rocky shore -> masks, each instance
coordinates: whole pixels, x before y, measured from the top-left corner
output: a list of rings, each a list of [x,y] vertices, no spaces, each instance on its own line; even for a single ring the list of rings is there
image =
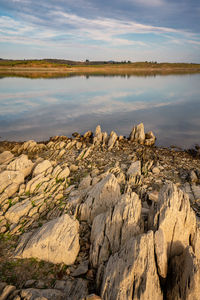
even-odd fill
[[[200,156],[197,151],[195,158],[191,153],[155,147],[155,136],[151,131],[145,134],[143,123],[133,128],[128,138],[118,135],[113,131],[109,134],[101,131],[101,127],[97,126],[95,133],[88,131],[82,136],[75,132],[72,138],[61,136],[52,137],[48,142],[38,143],[32,140],[23,143],[5,142],[0,144],[0,293],[0,300],[12,299],[17,300],[48,299],[85,300],[103,299],[107,300],[124,299],[158,300],[163,299],[191,299],[196,300],[200,298],[200,233],[199,223],[200,211]]]

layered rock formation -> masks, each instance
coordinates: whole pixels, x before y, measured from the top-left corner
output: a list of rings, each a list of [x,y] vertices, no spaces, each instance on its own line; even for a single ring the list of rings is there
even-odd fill
[[[94,299],[142,299],[199,299],[200,273],[200,233],[198,217],[200,213],[199,207],[200,175],[200,163],[198,159],[193,160],[187,154],[149,147],[155,139],[152,133],[144,134],[143,124],[133,128],[129,139],[118,137],[114,131],[109,135],[97,127],[94,136],[91,131],[82,136],[77,133],[70,139],[66,137],[54,137],[47,143],[41,144],[31,141],[10,148],[0,154],[0,230],[1,234],[0,247],[2,254],[0,261],[0,273],[4,282],[0,282],[0,299]],[[29,265],[39,264],[40,268],[36,280]],[[18,276],[13,280],[9,269],[23,278],[19,281]],[[17,273],[19,266],[27,264],[22,273]],[[50,267],[51,272],[44,272]]]

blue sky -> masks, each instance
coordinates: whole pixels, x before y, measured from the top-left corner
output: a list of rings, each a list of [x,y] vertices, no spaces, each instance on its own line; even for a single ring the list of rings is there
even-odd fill
[[[146,61],[193,62],[200,63],[200,0],[56,0],[0,0],[0,57],[20,59],[27,58],[60,58],[76,60],[119,60]]]

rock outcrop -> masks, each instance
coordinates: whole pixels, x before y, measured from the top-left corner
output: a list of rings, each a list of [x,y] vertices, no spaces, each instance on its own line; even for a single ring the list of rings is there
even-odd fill
[[[45,224],[35,232],[28,234],[24,235],[16,250],[15,256],[19,258],[30,258],[32,257],[51,262],[56,264],[59,263],[63,263],[67,265],[73,264],[78,254],[80,246],[79,245],[79,236],[78,232],[79,228],[79,224],[78,221],[67,215],[64,215],[59,218],[53,220]]]
[[[8,282],[0,282],[0,299],[10,300],[45,299],[87,300],[91,299],[139,299],[167,299],[199,299],[200,273],[200,225],[199,221],[200,211],[200,166],[198,158],[194,159],[186,152],[180,152],[162,148],[150,147],[156,140],[152,132],[144,133],[143,125],[139,124],[133,131],[130,139],[117,135],[114,131],[109,134],[102,132],[98,125],[95,134],[88,132],[83,136],[75,132],[72,138],[53,136],[48,143],[42,144],[30,141],[24,143],[6,142],[5,147],[1,145],[0,164],[0,246],[1,253],[0,266],[1,279]]]
[[[96,216],[101,213],[104,212],[111,207],[115,205],[118,201],[121,194],[120,193],[120,187],[116,178],[113,174],[109,174],[92,188],[89,192],[87,197],[85,201],[80,207],[79,212],[80,210],[80,216],[81,220],[86,220],[91,223]]]
[[[110,257],[105,270],[101,290],[101,297],[105,300],[112,300],[147,299],[163,300],[163,298],[156,267],[154,252],[154,235],[151,230],[149,233],[138,236],[129,240],[124,246],[121,251]]]
[[[194,240],[197,228],[196,227],[196,219],[195,215],[190,206],[189,199],[187,195],[185,194],[174,185],[168,183],[163,189],[160,195],[158,203],[157,212],[154,218],[154,225],[157,230],[155,233],[155,251],[157,259],[158,271],[161,277],[166,278],[167,276],[169,258],[170,259],[175,256],[182,254],[184,250],[187,246],[192,245],[193,240]]]
[[[144,130],[144,126],[143,123],[141,123],[136,126],[134,126],[130,134],[129,138],[131,142],[136,142],[140,144],[150,146],[154,145],[156,139],[152,131],[149,132],[145,134]]]
[[[127,241],[134,236],[138,234],[142,231],[141,224],[141,201],[136,193],[132,193],[123,195],[119,201],[115,206],[110,208],[106,213],[102,213],[95,217],[92,226],[91,237],[90,260],[92,266],[96,268],[103,263],[107,261],[111,253],[113,254],[120,250]]]

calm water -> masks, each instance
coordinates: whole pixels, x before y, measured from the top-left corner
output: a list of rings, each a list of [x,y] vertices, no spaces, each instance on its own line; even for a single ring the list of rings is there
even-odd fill
[[[0,83],[0,132],[1,140],[23,140],[34,139],[38,141],[47,139],[51,136],[58,135],[65,135],[69,136],[76,131],[82,133],[88,130],[94,130],[97,124],[101,124],[102,130],[109,132],[114,129],[119,135],[129,135],[133,125],[143,122],[147,131],[152,130],[157,137],[157,145],[167,146],[174,145],[186,148],[193,146],[195,143],[200,144],[200,74],[193,75],[178,75],[139,77],[135,76],[105,76],[91,77],[81,76],[67,78],[53,79],[1,78]]]

